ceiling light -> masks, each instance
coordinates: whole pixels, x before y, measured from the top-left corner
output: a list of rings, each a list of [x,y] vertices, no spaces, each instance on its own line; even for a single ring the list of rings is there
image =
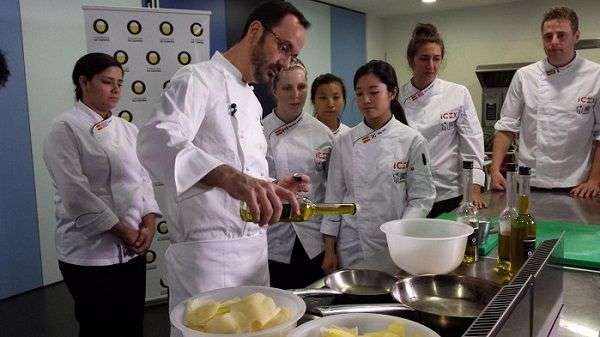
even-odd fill
[[[424,3],[432,3],[436,2],[436,0],[420,0]]]

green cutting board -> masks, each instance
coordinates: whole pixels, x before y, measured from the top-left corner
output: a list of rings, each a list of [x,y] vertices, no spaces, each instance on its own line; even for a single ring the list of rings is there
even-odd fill
[[[497,245],[498,243],[498,235],[496,234],[489,234],[487,239],[479,248],[479,255],[484,256],[488,255]],[[437,217],[437,219],[452,220],[456,220],[456,214],[452,212],[453,213],[444,213]]]
[[[600,225],[586,225],[556,221],[536,220],[536,238],[538,244],[545,240],[557,238],[564,232],[563,244],[564,250],[564,258],[556,262],[568,266],[597,269],[600,269]]]

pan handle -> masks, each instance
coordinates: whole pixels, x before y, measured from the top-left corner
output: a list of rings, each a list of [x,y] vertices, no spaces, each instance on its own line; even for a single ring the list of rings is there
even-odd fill
[[[395,312],[402,311],[414,311],[414,309],[405,305],[401,304],[389,303],[382,303],[380,304],[356,304],[340,305],[318,306],[313,308],[312,311],[322,316],[328,316],[337,314],[354,313],[386,313],[391,314]]]
[[[291,289],[290,291],[294,294],[300,296],[313,297],[330,296],[335,295],[339,295],[344,294],[341,292],[333,289],[327,288],[307,288],[305,289]]]

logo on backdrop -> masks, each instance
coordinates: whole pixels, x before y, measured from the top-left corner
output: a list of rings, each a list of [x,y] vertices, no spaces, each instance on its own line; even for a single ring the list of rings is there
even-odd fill
[[[146,90],[146,86],[145,83],[139,80],[132,82],[131,88],[134,93],[138,95],[142,95]]]
[[[177,58],[180,64],[184,65],[188,65],[191,61],[191,56],[188,52],[184,51],[183,51],[179,53]]]
[[[127,25],[127,29],[131,34],[135,35],[139,34],[142,30],[142,27],[139,21],[135,20],[130,20]]]
[[[147,264],[149,264],[153,263],[156,259],[157,255],[156,254],[153,250],[148,250],[145,255],[145,259]]]
[[[191,34],[195,36],[195,37],[199,37],[203,35],[204,29],[200,23],[195,22],[191,24],[190,28]]]
[[[127,63],[128,61],[128,55],[125,51],[121,50],[117,50],[114,54],[113,56],[116,61],[120,64],[123,65]]]
[[[170,80],[168,80],[164,82],[162,88],[165,89],[167,88],[170,82]]]
[[[157,225],[157,231],[161,234],[168,234],[168,227],[166,221],[160,221]]]
[[[126,110],[122,110],[118,115],[120,117],[125,120],[129,122],[131,122],[133,121],[133,117],[130,111]]]
[[[159,25],[159,29],[162,34],[166,36],[170,36],[173,32],[173,26],[170,22],[166,21],[164,21]]]
[[[149,51],[146,55],[146,59],[149,64],[153,65],[157,65],[160,61],[160,55],[155,51]]]
[[[103,19],[96,19],[93,23],[93,28],[95,32],[99,34],[103,34],[107,32],[109,28],[108,22]]]

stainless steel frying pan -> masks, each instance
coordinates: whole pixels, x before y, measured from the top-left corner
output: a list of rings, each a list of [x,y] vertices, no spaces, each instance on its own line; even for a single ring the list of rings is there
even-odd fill
[[[396,313],[405,310],[415,311],[418,321],[439,331],[445,331],[449,329],[459,329],[468,327],[500,289],[499,285],[493,282],[482,279],[467,276],[449,275],[420,275],[406,278],[395,283],[392,290],[392,296],[399,304],[340,305],[316,307],[313,311],[324,316],[343,313],[354,312]]]
[[[347,269],[337,271],[327,276],[324,281],[326,288],[312,288],[291,290],[297,295],[302,296],[323,296],[334,295],[373,296],[386,295],[390,294],[395,283],[398,279],[391,275],[381,271],[361,269]]]

